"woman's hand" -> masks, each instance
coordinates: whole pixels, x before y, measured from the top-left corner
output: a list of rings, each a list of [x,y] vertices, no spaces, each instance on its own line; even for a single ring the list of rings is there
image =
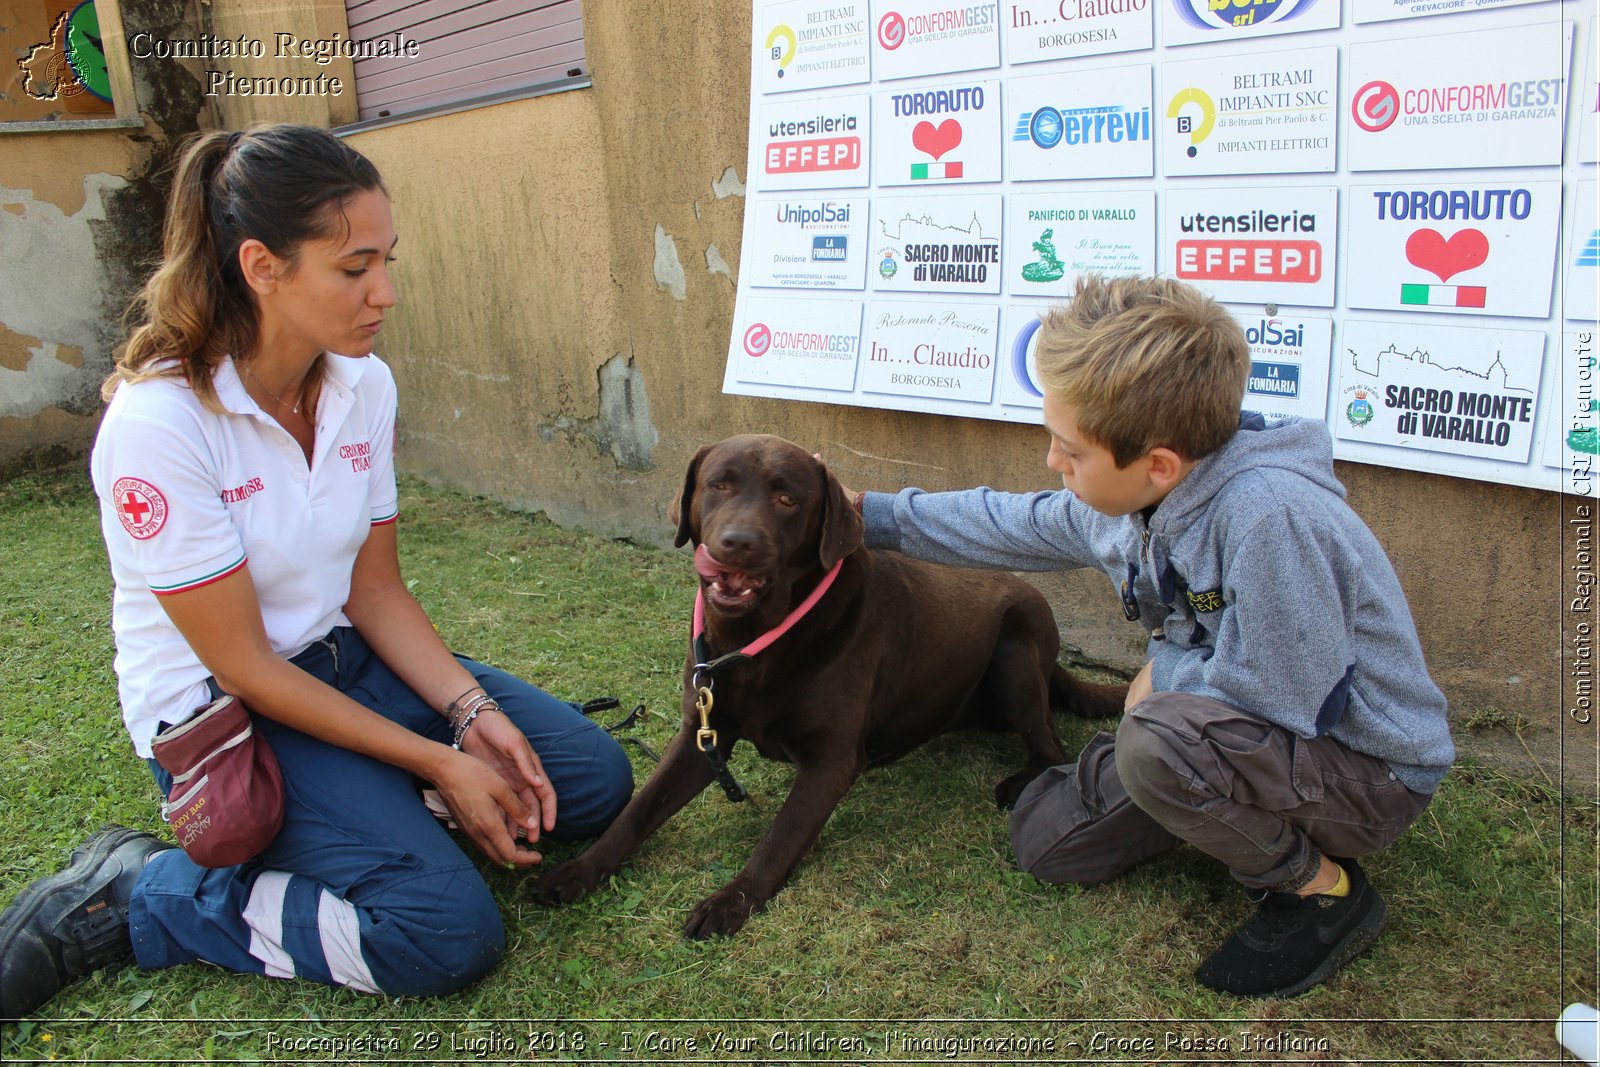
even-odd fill
[[[530,811],[527,822],[508,821],[508,830],[514,834],[520,828],[531,842],[537,840],[541,832],[554,829],[557,811],[557,797],[537,755],[524,735],[498,707],[485,707],[476,718],[462,739],[462,750],[489,764]]]

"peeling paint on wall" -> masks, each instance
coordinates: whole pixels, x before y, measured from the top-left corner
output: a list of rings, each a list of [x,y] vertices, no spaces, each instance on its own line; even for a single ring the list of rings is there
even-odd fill
[[[678,254],[675,242],[671,236],[666,233],[661,225],[657,224],[655,231],[655,255],[653,268],[655,280],[658,287],[667,291],[677,300],[682,301],[686,299],[686,276]]]
[[[621,469],[643,472],[654,471],[653,450],[659,444],[660,436],[652,421],[642,373],[635,362],[624,358],[619,352],[598,369],[599,412],[596,418],[574,419],[565,416],[537,428],[541,440],[548,444],[559,434],[571,439],[586,438],[601,455],[609,455]]]
[[[705,258],[708,272],[712,274],[721,274],[734,281],[732,269],[721,254],[716,244],[712,242],[705,251]]]
[[[712,190],[718,199],[736,195],[741,197],[746,195],[746,186],[738,177],[735,168],[730,166],[725,171],[721,178],[712,184]]]
[[[9,335],[2,345],[8,357],[0,361],[0,417],[30,417],[51,406],[80,407],[97,405],[99,380],[110,370],[111,352],[105,333],[108,281],[104,264],[98,254],[93,225],[106,219],[107,196],[129,185],[120,176],[98,173],[84,177],[84,205],[70,216],[53,203],[35,198],[32,191],[0,187],[0,247],[7,251],[0,259],[0,325]],[[19,370],[18,347],[28,354]]]

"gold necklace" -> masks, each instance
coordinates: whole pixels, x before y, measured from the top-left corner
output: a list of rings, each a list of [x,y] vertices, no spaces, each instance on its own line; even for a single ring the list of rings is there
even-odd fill
[[[254,374],[253,369],[246,365],[245,370],[246,375],[265,392],[279,406],[288,406],[283,399],[267,387]],[[303,383],[302,385],[301,396],[291,407],[291,414],[296,415],[300,414],[300,407],[303,400]]]

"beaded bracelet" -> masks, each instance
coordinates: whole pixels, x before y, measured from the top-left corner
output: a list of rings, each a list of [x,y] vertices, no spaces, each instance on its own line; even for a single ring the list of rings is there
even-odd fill
[[[475,684],[447,704],[444,714],[453,727],[464,713],[463,702],[467,697],[476,692],[483,692],[481,685]]]
[[[454,735],[452,743],[453,748],[460,750],[465,736],[468,730],[478,716],[484,710],[501,710],[496,702],[486,695],[480,699],[473,701],[468,711],[454,728]]]

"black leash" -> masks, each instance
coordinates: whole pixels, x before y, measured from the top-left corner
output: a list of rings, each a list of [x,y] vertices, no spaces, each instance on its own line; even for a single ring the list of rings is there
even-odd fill
[[[718,670],[752,658],[741,652],[734,652],[709,660],[709,650],[702,635],[695,635],[692,641],[692,649],[696,662],[692,669],[692,684],[696,692],[695,705],[700,717],[701,725],[696,734],[696,746],[713,768],[715,779],[730,802],[739,803],[749,799],[749,794],[728,768],[727,761],[719,749],[717,731],[710,727],[710,715],[714,702],[713,688],[715,674]]]

